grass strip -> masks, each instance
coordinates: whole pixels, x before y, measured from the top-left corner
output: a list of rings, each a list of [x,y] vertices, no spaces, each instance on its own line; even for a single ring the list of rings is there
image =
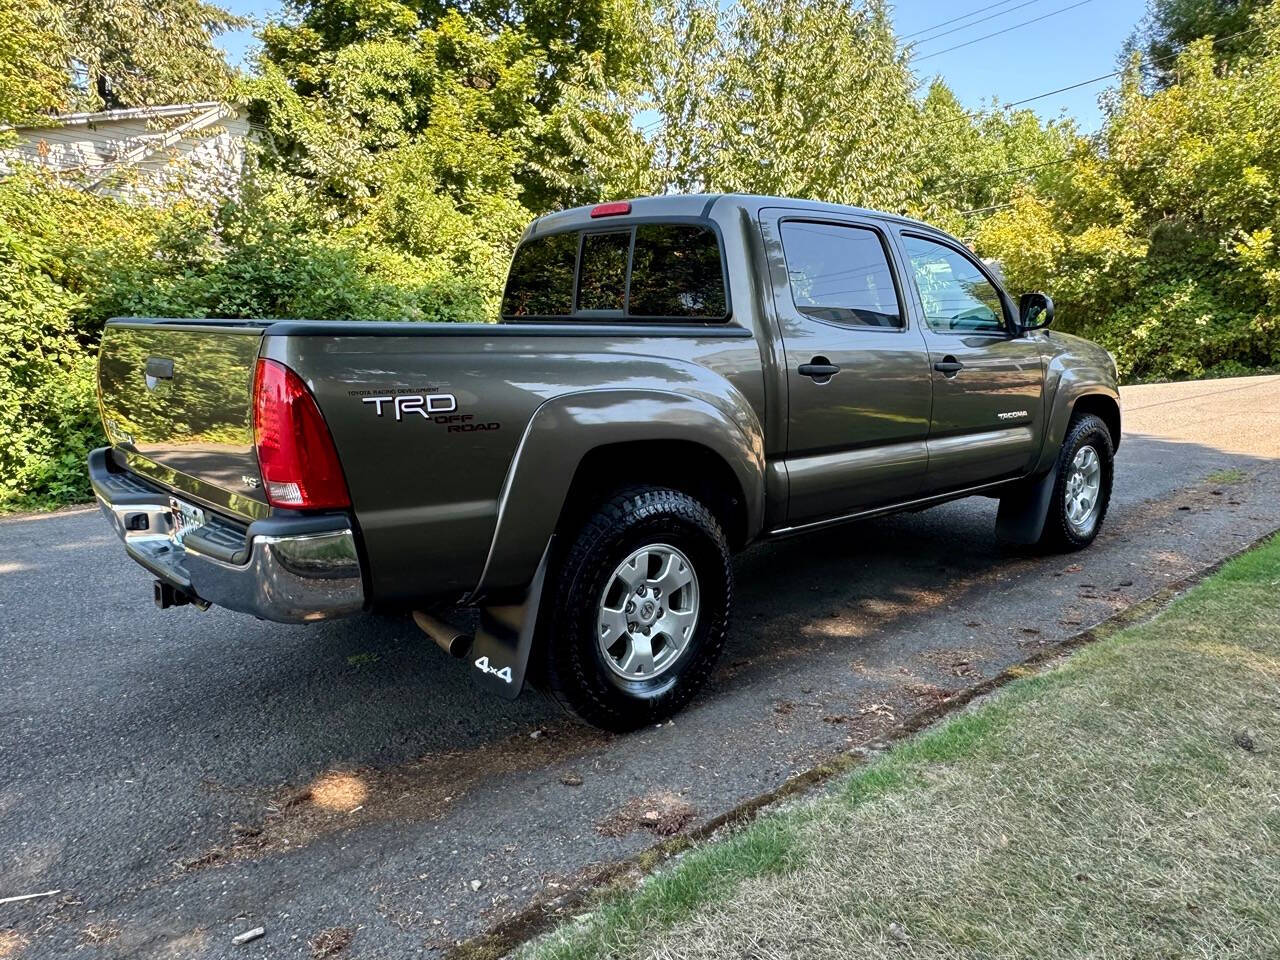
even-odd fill
[[[601,957],[983,957],[1280,957],[1280,537],[1233,561],[1154,619],[1087,647],[1050,670],[1014,681],[992,697],[896,748],[811,800],[767,815],[722,840],[694,849],[629,892],[612,896],[582,918],[525,947],[521,956],[537,960]]]

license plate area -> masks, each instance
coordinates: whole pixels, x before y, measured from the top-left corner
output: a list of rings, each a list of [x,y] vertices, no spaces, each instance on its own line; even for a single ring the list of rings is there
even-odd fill
[[[188,534],[205,526],[207,520],[204,510],[171,497],[170,502],[172,526],[171,538],[176,544],[181,545]]]

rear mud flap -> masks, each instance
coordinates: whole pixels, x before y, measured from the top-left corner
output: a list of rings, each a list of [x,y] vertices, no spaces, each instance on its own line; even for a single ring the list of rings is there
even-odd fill
[[[1056,471],[1051,470],[1040,479],[1023,485],[1018,491],[1006,495],[1000,499],[996,525],[997,536],[1003,542],[1016,545],[1033,545],[1038,543],[1042,537],[1056,478]]]
[[[481,686],[505,699],[515,699],[523,688],[536,630],[544,582],[555,537],[549,542],[522,602],[517,604],[481,607],[480,621],[469,656]]]

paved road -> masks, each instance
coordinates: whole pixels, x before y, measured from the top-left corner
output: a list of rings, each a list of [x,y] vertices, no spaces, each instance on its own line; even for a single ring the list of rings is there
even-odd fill
[[[375,617],[303,628],[257,622],[221,611],[154,610],[146,576],[126,560],[95,510],[0,522],[0,898],[58,889],[54,896],[0,906],[0,957],[309,957],[311,939],[340,926],[355,934],[343,957],[375,958],[438,953],[600,865],[653,845],[660,830],[701,823],[959,690],[1159,590],[1280,526],[1280,377],[1128,388],[1116,493],[1104,534],[1087,554],[1039,560],[1000,548],[993,539],[994,502],[978,499],[755,548],[737,561],[740,607],[725,661],[709,691],[673,723],[626,737],[608,737],[574,726],[536,693],[509,704],[478,693],[465,673],[403,619]],[[267,934],[249,945],[232,946],[232,936],[261,925]]]

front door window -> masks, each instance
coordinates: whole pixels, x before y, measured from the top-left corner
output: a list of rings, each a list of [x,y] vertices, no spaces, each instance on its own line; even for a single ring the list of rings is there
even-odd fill
[[[1008,329],[1004,305],[998,292],[977,265],[953,248],[918,236],[904,235],[903,240],[923,307],[925,320],[930,330],[940,333],[1003,333]]]

